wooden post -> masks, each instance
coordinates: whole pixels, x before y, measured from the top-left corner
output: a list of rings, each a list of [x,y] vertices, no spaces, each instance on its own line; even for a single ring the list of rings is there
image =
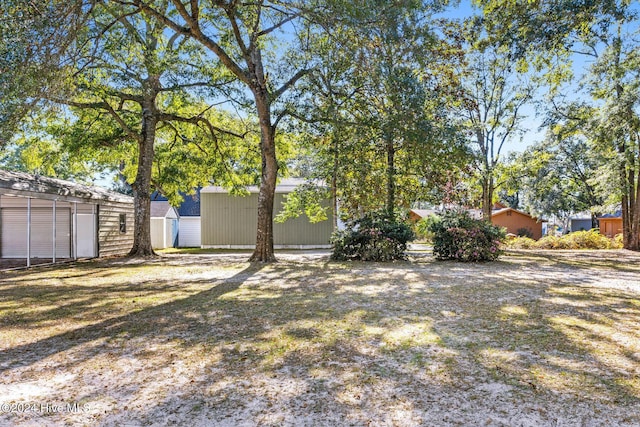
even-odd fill
[[[27,267],[31,266],[31,197],[27,198]]]
[[[93,222],[94,232],[92,237],[93,241],[93,257],[99,257],[99,205],[92,205]]]
[[[56,200],[54,200],[53,203],[52,211],[53,221],[53,246],[52,259],[52,263],[56,263],[56,222],[57,224],[56,217]]]
[[[77,202],[73,202],[73,208],[72,231],[72,244],[73,242],[72,256],[73,260],[77,260]]]

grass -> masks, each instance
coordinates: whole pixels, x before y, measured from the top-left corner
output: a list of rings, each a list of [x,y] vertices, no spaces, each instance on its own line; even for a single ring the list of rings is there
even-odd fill
[[[83,413],[0,413],[0,424],[79,425],[170,424],[212,425],[472,425],[558,425],[638,425],[640,416],[640,256],[625,251],[547,252],[512,251],[499,262],[484,264],[437,263],[423,253],[406,263],[335,263],[322,256],[285,256],[277,265],[246,264],[244,254],[169,254],[150,262],[107,260],[0,274],[0,403],[41,402],[87,404]]]

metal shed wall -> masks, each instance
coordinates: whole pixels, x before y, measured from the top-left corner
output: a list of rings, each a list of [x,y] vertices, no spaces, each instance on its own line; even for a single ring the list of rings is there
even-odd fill
[[[94,205],[82,203],[72,203],[61,201],[56,201],[54,210],[54,201],[31,198],[31,207],[30,254],[31,258],[54,258],[53,243],[54,239],[53,234],[54,230],[53,217],[55,209],[55,240],[56,244],[55,253],[55,258],[71,258],[73,254],[73,245],[80,243],[72,240],[73,214],[75,208],[79,216],[92,216]],[[27,253],[28,202],[29,198],[13,196],[0,195],[0,256],[4,258],[27,258]],[[82,233],[86,230],[79,229],[78,232],[81,236],[92,237]],[[80,257],[85,256],[79,253]]]
[[[224,193],[211,193],[201,192],[201,246],[206,247],[254,247],[256,236],[258,195],[254,193],[245,197],[239,196],[234,196]],[[281,247],[326,247],[330,245],[330,238],[333,228],[330,213],[328,220],[313,224],[304,216],[288,220],[283,223],[274,223],[274,245]],[[274,210],[276,214],[280,211],[286,194],[275,193]],[[328,200],[325,205],[329,206]]]
[[[593,228],[591,219],[575,218],[570,220],[571,222],[570,229],[572,232],[584,230],[590,230]]]

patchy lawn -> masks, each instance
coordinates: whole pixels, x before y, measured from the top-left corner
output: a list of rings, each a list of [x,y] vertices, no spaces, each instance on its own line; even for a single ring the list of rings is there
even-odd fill
[[[265,266],[245,263],[246,254],[167,254],[152,263],[112,260],[0,273],[0,425],[286,425],[297,426],[378,425],[596,426],[640,425],[640,255],[624,251],[537,252],[513,251],[496,263],[469,265],[437,261],[417,252],[410,262],[389,264],[329,262],[325,255],[310,253],[280,255],[281,263]]]

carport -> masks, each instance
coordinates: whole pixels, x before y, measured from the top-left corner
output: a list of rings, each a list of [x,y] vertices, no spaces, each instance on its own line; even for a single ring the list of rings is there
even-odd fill
[[[110,255],[121,255],[131,249],[133,225],[133,202],[131,197],[96,187],[86,186],[67,181],[17,172],[0,171],[0,259],[11,260],[10,266],[38,264]]]

